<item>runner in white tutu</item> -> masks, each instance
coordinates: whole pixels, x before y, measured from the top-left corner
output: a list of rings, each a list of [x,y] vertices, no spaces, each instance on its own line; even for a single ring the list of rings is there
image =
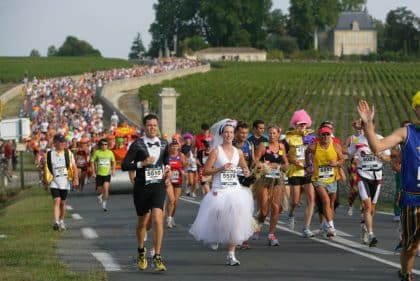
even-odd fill
[[[226,264],[233,266],[241,264],[235,257],[235,248],[250,237],[254,231],[252,220],[253,208],[253,199],[250,191],[239,184],[236,172],[238,166],[242,169],[245,176],[249,176],[250,173],[243,155],[242,151],[235,148],[232,144],[234,137],[234,129],[236,121],[225,119],[212,126],[212,132],[215,137],[212,142],[213,149],[210,154],[203,171],[203,175],[214,175],[211,192],[206,195],[201,202],[199,211],[195,220],[190,229],[190,233],[198,240],[208,244],[219,243],[228,245],[228,254],[226,258]]]

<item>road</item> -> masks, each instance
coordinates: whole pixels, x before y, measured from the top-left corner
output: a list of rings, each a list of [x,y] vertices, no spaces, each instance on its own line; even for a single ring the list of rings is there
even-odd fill
[[[143,272],[138,271],[135,263],[136,253],[136,241],[135,237],[136,215],[130,194],[112,194],[108,204],[110,212],[103,212],[98,205],[91,185],[84,192],[72,192],[68,199],[70,217],[67,221],[68,230],[63,234],[58,251],[61,259],[73,271],[106,270],[109,280],[180,280],[184,281],[197,280],[308,280],[398,280],[397,273],[399,266],[399,255],[393,251],[397,242],[397,223],[393,222],[390,214],[378,213],[375,218],[375,233],[379,241],[377,248],[370,248],[360,243],[360,228],[358,211],[351,218],[345,215],[345,208],[337,208],[335,223],[339,235],[332,240],[327,240],[318,235],[311,239],[302,238],[301,233],[304,207],[298,208],[296,232],[285,227],[286,215],[282,214],[279,221],[277,236],[280,242],[278,247],[267,246],[266,236],[268,227],[266,226],[259,240],[250,240],[251,250],[237,250],[237,258],[241,261],[241,265],[237,267],[224,266],[225,248],[214,251],[208,246],[194,240],[188,232],[198,210],[200,198],[182,196],[176,215],[177,228],[166,229],[162,253],[168,269],[165,273],[155,273],[152,267]],[[319,228],[315,215],[311,225],[313,230]],[[420,275],[420,269],[417,265],[416,275]],[[146,242],[146,247],[152,244],[150,240]]]

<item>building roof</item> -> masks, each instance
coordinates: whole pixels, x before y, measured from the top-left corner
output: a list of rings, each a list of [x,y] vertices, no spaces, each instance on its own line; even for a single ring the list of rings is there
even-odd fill
[[[352,30],[352,25],[353,21],[356,21],[359,25],[359,29],[362,30],[375,30],[375,23],[373,19],[367,13],[363,12],[343,12],[339,14],[339,18],[335,29],[338,30]]]
[[[215,47],[211,48],[206,48],[195,53],[198,54],[205,54],[203,53],[210,54],[229,53],[237,54],[240,53],[265,53],[267,52],[263,50],[259,50],[255,48],[247,47]]]

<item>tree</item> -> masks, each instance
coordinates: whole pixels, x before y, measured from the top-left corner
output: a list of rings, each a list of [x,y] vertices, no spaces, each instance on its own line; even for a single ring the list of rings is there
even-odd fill
[[[52,45],[48,47],[47,54],[48,57],[57,56],[58,51],[54,45]]]
[[[365,10],[367,0],[341,0],[339,4],[340,10],[341,11],[357,12],[361,12]]]
[[[189,37],[180,42],[179,47],[179,51],[181,55],[185,53],[190,54],[196,51],[207,48],[208,46],[207,42],[205,42],[203,38],[199,36],[192,36],[194,37]]]
[[[420,48],[420,20],[413,12],[409,10],[405,7],[401,7],[391,11],[387,14],[384,32],[384,37],[385,49],[391,51],[401,51],[408,54],[418,53]]]
[[[296,38],[288,36],[287,35],[283,36],[276,34],[271,34],[267,36],[266,45],[267,50],[280,50],[284,52],[285,53],[289,54],[295,51],[299,50],[298,45]]]
[[[99,50],[95,49],[88,43],[86,41],[80,40],[73,36],[68,36],[62,46],[58,49],[57,56],[97,56],[101,57],[101,54]]]
[[[274,9],[269,15],[267,26],[267,32],[268,34],[284,36],[287,35],[287,30],[288,16],[284,14],[283,13],[281,9]]]
[[[145,48],[142,41],[140,33],[138,32],[132,43],[131,50],[128,57],[130,58],[128,59],[139,59],[144,54],[145,50]]]
[[[331,27],[336,25],[337,20],[339,13],[339,4],[338,0],[290,0],[289,14],[290,12],[289,31],[290,35],[297,38],[300,49],[311,49],[314,45],[312,40],[316,38],[317,30],[329,26]]]
[[[375,27],[377,34],[377,51],[380,55],[381,54],[385,51],[384,32],[385,26],[384,28],[384,23],[380,20],[375,20]]]
[[[265,39],[270,10],[272,4],[270,0],[232,0],[228,1],[222,0],[160,0],[154,6],[155,12],[155,21],[151,25],[149,30],[152,35],[152,42],[149,51],[150,55],[156,55],[165,46],[165,40],[169,48],[173,48],[173,37],[175,34],[180,42],[187,38],[191,38],[195,36],[202,37],[203,41],[212,46],[244,46],[263,47]]]
[[[32,57],[41,57],[40,52],[36,49],[32,49],[30,52],[29,56]]]

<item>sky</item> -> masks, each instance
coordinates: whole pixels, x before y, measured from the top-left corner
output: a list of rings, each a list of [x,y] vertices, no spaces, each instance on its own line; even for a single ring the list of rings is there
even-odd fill
[[[158,0],[121,0],[117,1],[105,0],[0,0],[0,56],[28,56],[32,49],[37,49],[42,56],[46,55],[48,47],[53,45],[58,49],[64,42],[66,37],[70,35],[86,41],[101,52],[103,57],[127,59],[133,40],[139,31],[146,49],[151,41],[151,36],[148,31],[150,25],[154,20],[154,12],[153,5]],[[389,10],[405,6],[420,18],[420,0],[367,0],[368,12],[375,18],[384,21]],[[284,13],[288,13],[289,0],[272,0],[274,9],[281,9]]]

